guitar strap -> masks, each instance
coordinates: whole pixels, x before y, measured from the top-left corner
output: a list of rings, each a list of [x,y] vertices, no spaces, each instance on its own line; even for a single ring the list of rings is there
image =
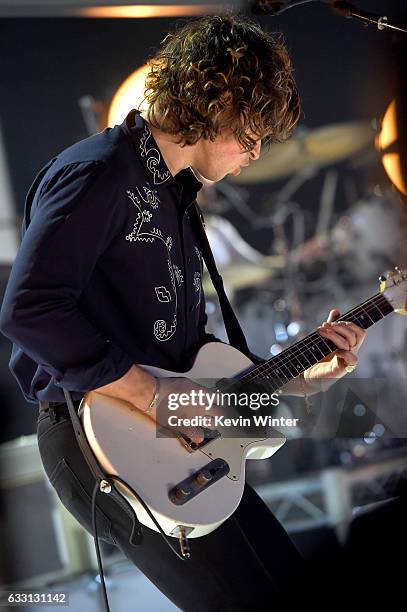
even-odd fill
[[[109,478],[104,472],[94,455],[87,438],[83,430],[82,424],[75,407],[70,393],[67,389],[63,388],[64,393],[75,435],[80,449],[95,479],[100,485],[102,481],[108,481],[112,488],[108,493],[109,497],[113,498],[116,502],[129,517],[132,521],[132,531],[128,541],[133,545],[137,545],[142,543],[142,529],[136,513],[124,496],[119,492]]]
[[[194,228],[197,241],[213,284],[218,296],[225,328],[230,344],[239,350],[251,359],[254,357],[250,351],[244,334],[225,292],[222,277],[218,272],[214,257],[206,234],[204,219],[201,210],[195,201],[191,211],[192,223]]]

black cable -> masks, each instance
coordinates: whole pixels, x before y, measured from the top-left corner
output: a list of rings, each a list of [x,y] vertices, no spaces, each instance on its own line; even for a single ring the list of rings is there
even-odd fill
[[[137,499],[146,511],[151,519],[154,523],[164,539],[167,544],[177,557],[184,561],[190,557],[185,557],[179,554],[178,552],[170,542],[170,540],[165,533],[159,524],[149,508],[142,498],[140,496],[128,483],[122,480],[119,476],[115,475],[107,475],[106,478],[108,480],[110,479],[119,481],[122,485],[128,488],[131,492]],[[116,486],[115,488],[118,493],[124,495],[118,490]]]
[[[100,482],[96,482],[92,496],[92,523],[95,547],[97,559],[100,581],[102,591],[104,608],[105,612],[110,612],[103,569],[97,532],[96,507],[96,498],[97,494],[100,490]],[[167,544],[178,558],[183,561],[187,560],[189,557],[181,556],[174,547],[143,499],[136,492],[129,484],[116,475],[106,475],[105,479],[110,485],[114,487],[118,494],[123,495],[123,494],[111,481],[117,481],[129,489],[138,500],[146,511],[158,529]]]
[[[96,508],[96,498],[97,494],[100,489],[99,481],[98,483],[97,481],[93,490],[92,499],[92,522],[94,538],[95,547],[99,572],[100,581],[102,589],[103,599],[104,608],[106,612],[110,612],[108,601],[103,569],[98,538],[97,531]]]

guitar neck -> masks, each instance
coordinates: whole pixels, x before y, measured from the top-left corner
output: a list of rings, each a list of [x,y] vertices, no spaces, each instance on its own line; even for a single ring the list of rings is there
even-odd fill
[[[270,379],[270,385],[276,391],[288,382],[294,379],[310,367],[314,365],[335,351],[337,347],[329,340],[314,332],[277,355],[259,365],[255,366],[238,379],[242,382],[257,379]],[[381,292],[354,308],[336,320],[353,322],[364,329],[367,329],[393,311],[393,308]]]

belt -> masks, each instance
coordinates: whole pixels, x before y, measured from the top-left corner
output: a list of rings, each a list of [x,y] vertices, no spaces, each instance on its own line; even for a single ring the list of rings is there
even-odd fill
[[[59,411],[69,413],[68,408],[66,402],[59,402],[39,401],[39,412],[40,414],[51,411],[56,413],[61,412]],[[77,410],[80,404],[81,400],[77,401],[72,402]]]

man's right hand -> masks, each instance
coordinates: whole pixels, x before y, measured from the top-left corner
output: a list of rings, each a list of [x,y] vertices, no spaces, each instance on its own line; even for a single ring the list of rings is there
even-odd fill
[[[94,391],[129,402],[142,412],[147,411],[154,397],[156,388],[156,378],[143,368],[134,364],[121,378],[95,390]],[[158,405],[147,415],[155,421],[165,420],[161,425],[169,427],[167,419],[162,417],[168,417],[169,411],[165,408],[168,404],[168,397],[170,393],[186,393],[190,394],[193,389],[197,392],[202,389],[207,392],[215,391],[198,385],[186,377],[172,377],[168,378],[160,378],[160,393]],[[181,406],[173,413],[179,418],[189,418],[199,414],[208,417],[222,414],[215,404],[209,411],[201,406]],[[204,439],[202,427],[177,427],[176,430],[186,435],[195,443],[199,443]]]
[[[217,390],[198,385],[191,380],[185,377],[171,377],[169,378],[160,378],[160,392],[158,405],[152,412],[151,417],[163,426],[171,428],[184,434],[190,438],[192,442],[199,444],[204,438],[204,432],[202,427],[178,425],[173,427],[169,426],[168,421],[169,416],[175,416],[178,420],[189,419],[196,416],[201,416],[205,418],[205,428],[215,429],[214,418],[223,414],[220,408],[215,404],[208,409],[204,407],[209,405],[205,402],[199,402],[199,391],[211,394]],[[169,409],[169,396],[173,394],[172,403],[174,406],[174,393],[178,398],[182,394],[191,398],[195,395],[195,404],[181,405],[178,400],[176,409],[172,410]]]

